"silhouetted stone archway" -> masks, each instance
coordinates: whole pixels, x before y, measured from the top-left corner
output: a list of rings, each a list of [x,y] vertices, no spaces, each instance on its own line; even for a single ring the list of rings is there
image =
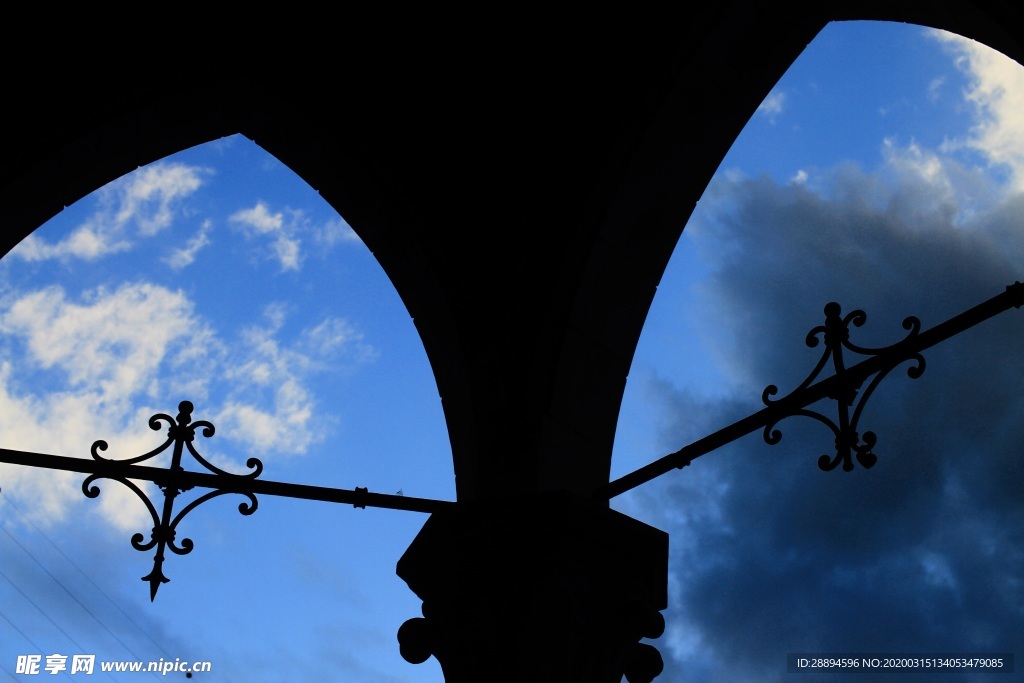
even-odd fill
[[[573,519],[600,539],[602,530],[620,529],[622,547],[640,543],[647,567],[636,569],[644,610],[663,609],[667,538],[605,513],[585,496],[607,482],[616,421],[630,362],[657,284],[690,213],[729,146],[781,75],[829,20],[875,19],[909,22],[945,29],[983,42],[1020,61],[1024,60],[1024,15],[1001,0],[937,4],[909,2],[774,3],[747,1],[708,3],[686,15],[587,17],[591,30],[568,21],[561,30],[534,16],[512,21],[502,32],[467,35],[449,27],[402,34],[386,23],[339,36],[337,26],[300,17],[302,43],[261,55],[241,38],[221,37],[217,48],[192,59],[145,49],[160,44],[159,36],[125,38],[116,71],[107,56],[72,38],[64,44],[74,59],[49,72],[24,71],[7,83],[6,140],[0,166],[2,253],[62,209],[123,173],[187,147],[240,132],[289,166],[336,208],[375,254],[415,321],[436,376],[451,440],[462,517],[429,522],[403,567],[410,585],[430,604],[452,600],[452,587],[429,584],[453,539],[476,538],[466,515],[492,515],[511,530],[519,519],[528,538]],[[536,583],[601,584],[602,603],[627,612],[638,598],[619,585],[633,569],[586,577],[574,559],[560,555],[560,574],[534,573]],[[449,680],[472,678],[477,655],[446,648],[437,638],[456,638],[473,613],[446,613],[427,653],[446,653]],[[496,548],[473,550],[494,586],[506,583],[514,569]],[[492,626],[507,636],[540,614],[535,610]],[[548,675],[572,678],[572,665],[540,667]],[[638,627],[621,636],[632,641],[659,629]],[[515,511],[535,500],[547,516]],[[292,17],[252,19],[266,29]],[[557,658],[556,648],[545,648],[537,656]],[[145,52],[138,67],[125,55]],[[105,47],[123,45],[109,35]]]

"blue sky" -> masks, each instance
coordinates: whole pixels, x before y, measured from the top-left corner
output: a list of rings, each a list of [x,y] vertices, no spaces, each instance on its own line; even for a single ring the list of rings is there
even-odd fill
[[[161,443],[163,435],[146,424],[153,413],[174,413],[183,398],[195,403],[194,418],[214,422],[216,434],[195,444],[200,453],[222,468],[243,473],[250,455],[264,461],[264,479],[454,500],[452,462],[437,390],[411,320],[374,258],[332,208],[284,166],[242,137],[233,137],[181,153],[120,180],[67,209],[2,260],[2,429],[5,447],[86,457],[95,439],[109,442],[108,458],[143,454]],[[301,679],[408,680],[408,676],[440,675],[435,661],[415,670],[398,656],[394,632],[405,619],[419,615],[419,601],[394,574],[394,564],[426,518],[423,514],[263,497],[254,516],[241,516],[232,497],[216,498],[193,511],[178,530],[196,542],[191,555],[168,557],[163,570],[170,579],[151,604],[142,578],[152,565],[152,554],[131,549],[130,536],[151,527],[143,504],[121,484],[101,481],[99,499],[84,498],[79,475],[5,467],[3,475],[3,612],[0,665],[13,674],[17,654],[85,652],[113,659],[208,660],[220,681]]]
[[[130,174],[66,209],[0,261],[0,446],[85,457],[93,440],[106,439],[110,457],[138,456],[161,442],[146,420],[189,399],[218,432],[195,445],[218,466],[240,472],[249,456],[262,458],[267,479],[454,500],[453,464],[436,387],[411,319],[373,257],[339,215],[308,186],[249,140],[235,136],[188,150]],[[659,288],[627,383],[612,466],[616,478],[758,409],[764,386],[795,387],[817,360],[802,342],[829,300],[868,312],[860,340],[880,346],[898,340],[907,314],[930,327],[1022,280],[1024,194],[1024,77],[1019,66],[981,46],[911,26],[853,22],[829,26],[779,83],[737,141],[696,209]],[[613,507],[671,533],[669,628],[658,644],[668,663],[662,681],[769,681],[785,679],[785,654],[796,651],[1024,651],[1023,525],[1019,382],[1024,364],[1015,341],[1024,322],[1011,313],[927,353],[928,370],[916,381],[894,371],[869,405],[862,422],[879,435],[879,464],[870,471],[820,473],[815,464],[831,436],[795,418],[780,424],[784,441],[769,448],[756,433],[612,501]],[[143,505],[121,484],[107,481],[95,501],[81,495],[82,476],[0,465],[0,678],[14,679],[17,654],[94,653],[99,660],[207,660],[217,681],[328,680],[425,683],[443,680],[435,659],[413,666],[400,658],[394,633],[419,612],[419,601],[393,571],[425,515],[262,496],[256,514],[240,516],[234,496],[221,497],[192,511],[179,531],[196,542],[191,555],[169,557],[163,570],[170,579],[151,604],[145,583],[153,557],[130,548],[129,538],[151,526]],[[117,680],[145,680],[148,674],[94,674]]]

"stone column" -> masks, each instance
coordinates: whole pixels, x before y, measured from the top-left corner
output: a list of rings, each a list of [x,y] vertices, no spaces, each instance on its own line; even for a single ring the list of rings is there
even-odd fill
[[[558,492],[526,498],[461,503],[453,510],[433,514],[399,561],[396,572],[423,601],[422,616],[406,621],[397,634],[403,658],[417,664],[434,655],[439,661],[447,683],[621,683],[624,675],[629,683],[649,683],[662,671],[663,661],[656,648],[639,640],[659,637],[665,628],[661,612],[667,605],[668,534],[575,494]]]

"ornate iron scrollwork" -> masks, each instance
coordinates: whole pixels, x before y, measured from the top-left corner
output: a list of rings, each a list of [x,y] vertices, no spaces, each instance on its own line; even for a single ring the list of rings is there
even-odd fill
[[[769,385],[762,394],[764,408],[627,474],[594,491],[597,499],[608,500],[666,473],[674,468],[683,468],[697,458],[762,428],[765,440],[770,446],[781,440],[781,433],[772,428],[781,420],[792,415],[804,415],[823,422],[831,428],[836,437],[836,457],[819,457],[819,468],[828,471],[842,464],[845,471],[853,469],[854,452],[859,463],[866,468],[874,465],[877,459],[873,452],[876,436],[866,431],[861,442],[857,427],[865,402],[884,376],[903,361],[915,361],[916,365],[907,371],[911,378],[919,377],[924,371],[924,361],[921,352],[1009,309],[1024,307],[1024,284],[1018,281],[1006,287],[1005,291],[925,331],[921,331],[917,318],[907,317],[902,324],[909,333],[903,340],[888,347],[876,349],[858,346],[849,342],[849,325],[860,326],[867,320],[863,311],[855,311],[843,318],[838,304],[832,302],[825,307],[826,325],[813,328],[806,338],[809,347],[817,346],[819,333],[825,336],[826,350],[807,379],[786,397],[775,400],[768,399],[777,392],[777,387]],[[839,425],[805,408],[827,397],[840,401]],[[843,347],[869,357],[850,367],[846,367],[842,355]],[[836,374],[815,382],[829,358],[833,358]],[[862,395],[851,416],[849,411],[863,383],[872,375],[876,375]]]
[[[153,601],[160,585],[169,581],[162,571],[166,548],[179,555],[185,555],[193,550],[194,545],[191,539],[183,538],[179,544],[176,540],[178,525],[187,514],[204,502],[229,493],[236,493],[247,497],[249,501],[238,504],[239,513],[247,516],[254,513],[258,506],[257,498],[251,491],[237,490],[232,486],[214,490],[192,501],[172,517],[174,502],[178,495],[194,487],[183,481],[181,474],[186,470],[180,465],[185,449],[205,468],[225,481],[254,480],[262,473],[263,465],[258,458],[249,458],[245,465],[254,471],[244,474],[234,474],[216,467],[199,454],[193,444],[197,429],[202,428],[203,437],[210,438],[216,433],[213,424],[204,420],[192,422],[191,418],[194,407],[190,401],[181,401],[177,418],[161,413],[153,415],[149,421],[150,428],[158,432],[163,422],[169,424],[166,441],[158,447],[144,454],[132,458],[117,460],[105,458],[99,453],[108,449],[108,444],[102,440],[95,441],[90,449],[93,459],[100,462],[130,465],[153,458],[173,446],[171,466],[160,477],[153,479],[164,493],[161,514],[141,488],[124,476],[108,472],[93,473],[84,480],[81,488],[87,497],[96,498],[101,491],[93,483],[99,479],[112,479],[120,482],[133,491],[145,504],[154,523],[149,541],[145,542],[143,533],[134,534],[130,542],[135,549],[144,552],[156,547],[153,570],[141,579],[150,583],[150,594]]]
[[[763,439],[771,446],[781,441],[781,433],[774,428],[779,420],[795,415],[810,417],[828,426],[835,436],[835,456],[823,455],[818,458],[818,467],[824,471],[831,471],[841,464],[844,471],[853,471],[855,459],[865,469],[871,468],[878,461],[873,449],[878,439],[872,431],[858,433],[858,424],[865,404],[883,378],[898,365],[906,361],[915,362],[906,372],[911,379],[919,378],[925,369],[925,360],[919,352],[908,349],[920,332],[921,322],[914,316],[906,317],[901,325],[908,333],[904,339],[888,347],[873,348],[856,345],[849,340],[849,326],[861,327],[868,319],[864,311],[856,310],[842,317],[839,303],[831,302],[824,307],[825,323],[812,329],[806,336],[806,346],[813,348],[819,344],[819,337],[824,339],[824,349],[821,357],[808,377],[786,397],[776,400],[769,398],[779,391],[775,385],[768,385],[762,394],[762,401],[767,407],[782,402],[803,392],[814,383],[831,358],[834,371],[835,386],[826,396],[838,403],[838,421],[834,421],[815,411],[800,407],[767,423],[763,430]],[[879,359],[883,363],[857,400],[865,377],[850,377],[843,356],[843,348],[862,355]]]

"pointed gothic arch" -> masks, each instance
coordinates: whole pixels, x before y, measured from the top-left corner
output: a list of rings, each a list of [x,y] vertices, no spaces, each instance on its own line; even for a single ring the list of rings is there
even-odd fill
[[[584,496],[607,482],[616,419],[629,366],[654,290],[688,216],[726,150],[779,77],[828,21],[850,19],[906,21],[945,29],[990,45],[1020,62],[1024,56],[1024,22],[1018,9],[1000,0],[937,6],[906,2],[849,2],[809,7],[802,3],[726,2],[695,9],[680,26],[675,16],[637,17],[639,28],[627,27],[619,16],[602,23],[604,35],[554,31],[535,37],[526,51],[519,37],[473,40],[441,28],[416,37],[369,31],[358,41],[340,46],[332,26],[313,26],[300,47],[245,61],[253,45],[231,36],[204,61],[163,59],[159,54],[145,65],[169,77],[105,81],[105,55],[80,48],[58,87],[32,74],[10,83],[9,144],[0,162],[0,215],[5,251],[58,210],[129,170],[191,145],[240,132],[292,168],[346,217],[387,271],[416,323],[436,376],[451,436],[459,502],[494,502],[564,490]],[[462,67],[486,62],[486,78]],[[652,26],[655,19],[673,27],[666,35]]]

